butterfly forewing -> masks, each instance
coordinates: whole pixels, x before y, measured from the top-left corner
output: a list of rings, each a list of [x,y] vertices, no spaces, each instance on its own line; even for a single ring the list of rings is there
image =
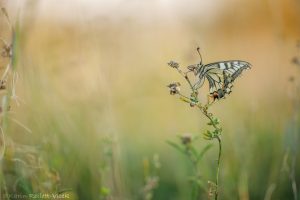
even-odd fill
[[[195,85],[196,89],[197,88],[201,87],[199,83],[203,81],[202,79],[206,78],[208,80],[209,86],[210,94],[217,94],[218,98],[222,98],[225,94],[229,94],[231,91],[232,83],[237,77],[241,75],[242,71],[251,67],[251,64],[245,61],[236,60],[232,60],[230,61],[224,61],[212,63],[203,66],[201,70],[200,70],[198,74],[200,79]]]

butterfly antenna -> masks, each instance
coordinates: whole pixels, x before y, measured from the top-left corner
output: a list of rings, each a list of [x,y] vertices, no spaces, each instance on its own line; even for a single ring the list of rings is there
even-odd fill
[[[200,47],[197,47],[197,51],[200,57],[200,63],[202,66],[202,57],[200,51]]]

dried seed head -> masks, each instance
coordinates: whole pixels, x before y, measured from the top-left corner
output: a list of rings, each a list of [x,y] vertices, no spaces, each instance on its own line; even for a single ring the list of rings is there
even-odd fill
[[[300,49],[300,40],[298,41],[297,42],[296,47]]]
[[[300,65],[300,61],[299,58],[295,57],[293,57],[291,61],[293,64]]]
[[[179,63],[178,63],[174,61],[170,61],[168,64],[170,67],[178,69],[179,67]]]
[[[6,89],[6,81],[4,80],[0,80],[0,90]]]
[[[195,63],[195,65],[191,65],[187,66],[187,69],[192,72],[196,75],[197,75],[198,71],[198,67]]]
[[[1,54],[2,57],[12,57],[12,45],[7,45],[9,46],[3,46]]]
[[[182,135],[180,138],[183,145],[187,145],[191,143],[192,142],[192,138],[191,135],[185,134],[187,135]]]
[[[170,94],[173,95],[178,94],[180,91],[180,87],[178,86],[182,85],[178,82],[175,82],[170,84],[166,87],[169,87],[170,91]]]

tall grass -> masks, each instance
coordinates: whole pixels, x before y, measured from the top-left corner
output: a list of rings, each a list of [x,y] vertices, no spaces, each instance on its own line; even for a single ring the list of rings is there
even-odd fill
[[[299,133],[299,127],[293,122],[293,115],[299,113],[287,96],[287,87],[292,85],[287,80],[288,74],[297,74],[291,70],[290,58],[292,54],[290,32],[292,28],[286,29],[282,27],[284,38],[278,39],[281,35],[274,32],[275,26],[255,23],[245,23],[246,13],[240,24],[214,23],[203,26],[196,15],[190,16],[186,22],[183,18],[176,20],[176,25],[155,23],[142,25],[131,18],[115,21],[105,18],[73,24],[37,17],[28,5],[19,19],[19,23],[10,20],[18,33],[14,66],[19,78],[15,85],[15,93],[19,101],[19,107],[14,99],[10,101],[10,110],[2,116],[3,134],[0,152],[4,152],[1,162],[1,193],[24,195],[45,193],[58,194],[69,194],[70,199],[119,199],[124,200],[139,199],[184,200],[190,197],[194,190],[186,177],[194,177],[195,164],[187,162],[185,154],[176,154],[165,141],[182,133],[191,132],[198,135],[207,122],[206,117],[166,95],[166,88],[161,87],[169,80],[176,77],[165,68],[165,60],[175,54],[182,55],[182,62],[189,62],[195,58],[190,53],[190,47],[203,42],[207,49],[208,60],[222,59],[237,56],[251,60],[256,67],[237,84],[230,99],[213,106],[210,111],[220,118],[226,138],[222,142],[222,156],[219,191],[220,199],[294,199],[295,194],[289,172],[294,171],[293,178],[296,183],[299,197],[300,168],[297,150],[298,144],[291,135]],[[207,187],[207,180],[215,180],[218,150],[217,145],[209,149],[199,162],[201,179]],[[2,13],[1,22],[1,33],[7,44],[11,44],[14,39]],[[15,94],[12,90],[12,81],[7,81],[6,94]],[[1,57],[1,66],[4,70],[11,59]],[[196,140],[194,144],[201,149],[208,143],[202,140]],[[201,189],[201,197],[207,199],[207,191]],[[195,41],[190,38],[201,38],[201,41]],[[221,16],[226,21],[230,16]],[[8,79],[13,80],[13,72]],[[13,16],[17,13],[8,13]]]

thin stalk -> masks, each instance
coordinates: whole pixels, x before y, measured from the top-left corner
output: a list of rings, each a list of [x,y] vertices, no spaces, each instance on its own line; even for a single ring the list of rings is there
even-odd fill
[[[216,181],[216,185],[215,196],[215,200],[218,200],[218,190],[219,178],[220,164],[222,149],[222,144],[221,139],[218,135],[216,138],[217,138],[219,145],[219,151],[217,164],[217,168]]]
[[[194,183],[192,187],[192,191],[191,200],[196,200],[198,197],[197,198],[198,194],[198,188],[197,184]]]
[[[196,105],[199,109],[210,121],[215,130],[219,133],[213,137],[218,140],[219,148],[217,164],[216,178],[215,187],[215,200],[218,200],[218,193],[219,177],[220,167],[220,163],[222,152],[222,144],[220,136],[221,129],[217,126],[213,119],[212,114],[207,112],[207,111],[209,104],[209,103],[204,106],[203,106],[199,103],[195,104],[186,96],[180,93],[181,92],[178,93],[182,100],[188,103],[190,103],[190,105]],[[177,69],[177,70],[185,79],[188,83],[193,93],[191,94],[195,94],[195,99],[197,103],[198,101],[198,92],[193,86],[187,74],[188,74],[188,72],[184,72],[178,68]],[[197,185],[194,188],[193,186],[192,195],[192,199],[198,199],[199,197],[199,191]],[[197,163],[196,165],[196,174],[197,172]]]
[[[215,138],[218,140],[219,148],[218,158],[217,163],[216,182],[215,196],[215,200],[218,200],[218,193],[219,177],[220,167],[220,163],[222,152],[222,144],[221,139],[219,135],[218,134]],[[211,122],[214,128],[217,130],[219,129],[215,124],[210,113],[207,113],[207,109],[206,111],[203,107],[202,108],[199,104],[198,107],[202,112]]]
[[[184,72],[178,68],[177,67],[178,72],[183,76],[188,83],[192,91],[194,92],[194,88],[190,80],[189,79],[188,74],[187,76],[188,72]]]
[[[212,118],[212,114],[207,112],[207,110],[205,110],[202,106],[200,109],[205,116],[209,119],[212,124],[212,125],[216,130],[220,130],[219,129],[214,122]]]
[[[198,200],[199,198],[199,186],[196,181],[195,183],[194,181],[192,189],[192,200]],[[196,176],[197,181],[198,179],[198,165],[197,161],[195,161],[191,160],[193,164],[194,172]]]

